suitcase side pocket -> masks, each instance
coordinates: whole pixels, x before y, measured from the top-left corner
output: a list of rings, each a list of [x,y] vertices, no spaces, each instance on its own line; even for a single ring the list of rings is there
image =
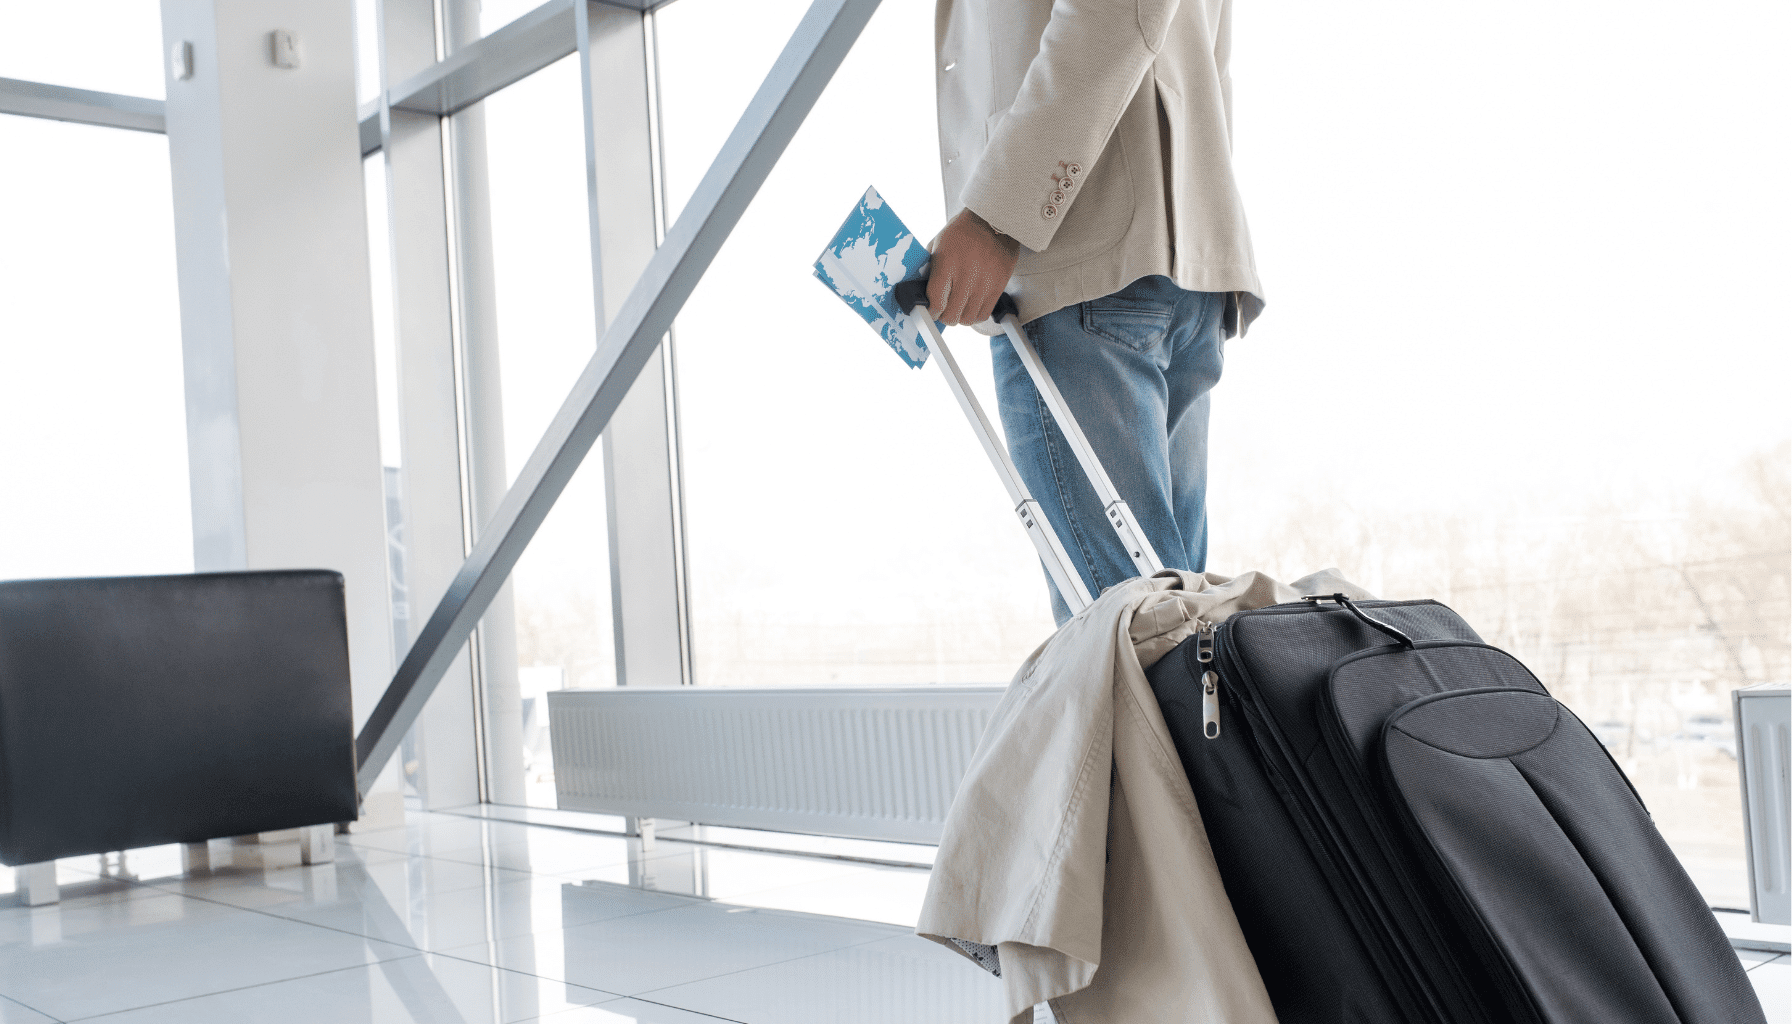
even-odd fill
[[[1488,687],[1423,697],[1401,708],[1383,724],[1381,759],[1395,808],[1459,919],[1505,970],[1535,1019],[1543,1021],[1622,1020],[1639,1024],[1724,1024],[1764,1021],[1758,1001],[1711,912],[1596,739],[1555,699],[1529,688]]]

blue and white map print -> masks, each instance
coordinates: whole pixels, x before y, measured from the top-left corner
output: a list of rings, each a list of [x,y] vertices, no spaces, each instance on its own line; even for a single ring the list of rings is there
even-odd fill
[[[868,191],[814,265],[815,275],[882,335],[885,341],[914,369],[923,366],[930,353],[918,326],[898,308],[891,293],[895,285],[908,278],[922,276],[930,255],[923,243],[916,239],[872,187]]]

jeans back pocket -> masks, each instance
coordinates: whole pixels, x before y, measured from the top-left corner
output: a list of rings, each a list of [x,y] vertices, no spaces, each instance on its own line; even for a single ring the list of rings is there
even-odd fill
[[[1086,301],[1079,306],[1084,333],[1101,337],[1137,352],[1147,351],[1162,343],[1168,334],[1173,314],[1171,310],[1156,304],[1139,304],[1121,303],[1111,297]]]

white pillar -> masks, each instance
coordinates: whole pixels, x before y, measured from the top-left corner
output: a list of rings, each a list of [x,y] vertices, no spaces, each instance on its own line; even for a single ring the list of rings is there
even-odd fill
[[[635,686],[673,686],[693,683],[674,367],[670,337],[661,343],[602,434],[618,684]],[[589,198],[597,323],[605,326],[655,251],[662,229],[652,14],[626,10],[589,0],[576,10],[585,111]]]
[[[320,0],[298,5],[270,0],[162,0],[164,52],[190,42],[192,75],[178,79],[167,61],[166,121],[172,170],[197,570],[201,571],[298,567],[334,568],[346,578],[349,640],[357,727],[373,707],[392,674],[370,287],[355,97],[351,0]],[[276,31],[297,45],[286,51],[275,46]]]

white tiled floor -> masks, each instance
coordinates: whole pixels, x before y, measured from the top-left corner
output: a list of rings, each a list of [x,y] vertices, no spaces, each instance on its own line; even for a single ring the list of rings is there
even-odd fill
[[[411,812],[406,828],[339,837],[335,864],[300,867],[295,844],[255,846],[211,843],[212,870],[183,875],[178,847],[130,851],[121,866],[91,856],[59,862],[62,903],[30,909],[13,893],[9,869],[0,868],[0,1024],[93,1019],[121,1024],[289,1021],[456,1024],[535,1021],[569,1024],[909,1021],[1001,1024],[999,983],[954,954],[910,934],[925,885],[925,869],[708,847],[662,838],[644,855],[637,841],[510,822]]]
[[[13,892],[9,869],[0,868],[0,1024],[100,1019],[118,1024],[319,1021],[376,1024],[488,1024],[539,1021],[549,1024],[810,1024],[1002,1024],[999,981],[910,932],[925,889],[925,869],[701,846],[662,837],[646,855],[635,841],[514,822],[412,812],[405,828],[340,837],[335,864],[300,867],[295,845],[245,846],[213,842],[211,871],[182,874],[178,847],[130,851],[122,866],[89,856],[60,862],[61,904],[28,909]],[[1792,1024],[1792,969],[1785,955],[1743,953],[1773,1024]],[[925,862],[926,852],[839,841],[828,853]],[[749,846],[765,837],[727,831],[707,838]]]

